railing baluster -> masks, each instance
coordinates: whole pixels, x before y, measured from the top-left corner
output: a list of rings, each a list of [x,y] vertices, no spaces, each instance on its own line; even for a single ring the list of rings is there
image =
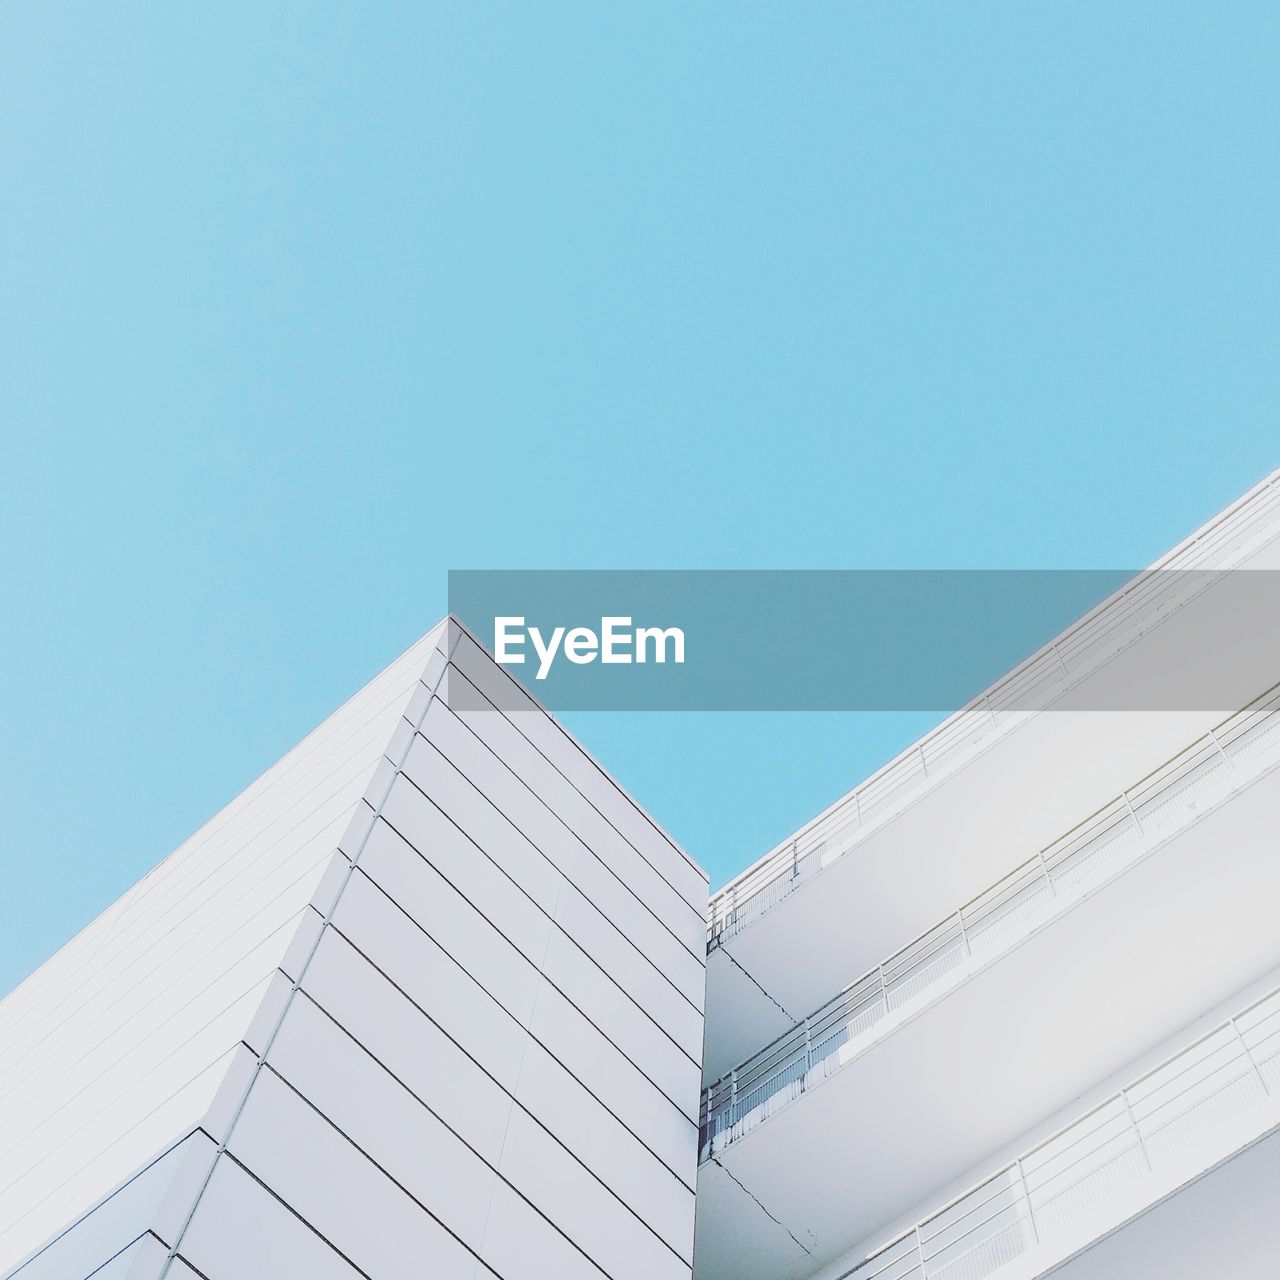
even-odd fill
[[[1234,772],[1236,767],[1230,756],[1226,752],[1214,729],[1210,728],[1208,732],[1210,737],[1226,765],[1229,770]]]
[[[1264,1097],[1270,1097],[1271,1091],[1249,1046],[1235,1017],[1228,1020],[1235,1033],[1243,1051],[1263,1092]]]
[[[1127,790],[1121,792],[1121,797],[1124,802],[1140,836],[1144,834],[1143,826],[1138,817]]]
[[[1053,642],[1051,645],[1052,651],[1057,659],[1063,675],[1065,679],[1070,679],[1070,673],[1063,658],[1057,643]]]
[[[1037,851],[1037,856],[1040,866],[1042,874],[1050,889],[1052,895],[1056,896],[1058,892],[1056,884],[1051,873],[1044,855],[1044,850],[1040,847]]]
[[[1038,1244],[1040,1240],[1038,1225],[1036,1221],[1030,1194],[1021,1158],[1016,1158],[1015,1167],[1019,1181],[1023,1200],[1026,1206],[1027,1218],[1030,1224],[1034,1243]]]
[[[1149,1173],[1153,1167],[1152,1162],[1135,1115],[1126,1089],[1122,1089],[1119,1095],[1136,1139],[1138,1147]]]

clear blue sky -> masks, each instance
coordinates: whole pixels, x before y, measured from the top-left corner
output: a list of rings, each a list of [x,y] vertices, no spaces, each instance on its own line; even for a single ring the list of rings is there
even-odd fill
[[[4,890],[0,891],[0,990],[21,978],[442,613],[448,567],[689,567],[1114,566],[1145,563],[1277,464],[1280,10],[1267,3],[975,3],[340,5],[308,3],[10,4],[0,20],[0,404],[8,443],[0,476],[5,625],[0,635]],[[927,727],[921,716],[578,716],[571,727],[721,882]]]

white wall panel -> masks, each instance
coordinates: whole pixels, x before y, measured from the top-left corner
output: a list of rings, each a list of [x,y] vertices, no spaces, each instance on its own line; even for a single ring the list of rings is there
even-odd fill
[[[539,972],[524,961],[514,947],[488,926],[438,877],[434,878],[439,897],[423,892],[401,897],[406,890],[420,888],[417,880],[410,882],[408,875],[394,878],[395,890],[389,890],[365,873],[362,865],[353,875],[333,916],[340,929],[348,924],[354,903],[364,903],[381,894],[392,899],[398,909],[397,932],[421,930],[460,968],[520,1022],[527,1023],[540,983]],[[388,861],[374,863],[383,874],[388,873]],[[424,872],[434,876],[424,862],[418,861]]]
[[[0,1221],[17,1220],[0,1242],[0,1264],[49,1236],[182,1131],[200,1124],[209,1132],[113,1246],[57,1280],[72,1280],[108,1262],[111,1280],[313,1280],[475,1280],[480,1276],[514,1280],[687,1280],[690,1268],[702,1025],[704,877],[532,701],[511,719],[492,711],[460,721],[437,699],[458,629],[430,634],[135,888],[0,1008],[0,1196]],[[467,665],[481,687],[500,677],[475,652]]]
[[[149,1000],[157,991],[171,991],[181,976],[184,982],[199,981],[200,972],[216,968],[253,939],[267,936],[306,904],[346,822],[326,822],[319,839],[284,853],[278,862],[265,858],[245,863],[243,875],[204,884],[131,945],[101,965],[51,1017],[30,1027],[7,1048],[5,1074],[6,1083],[36,1057],[47,1059],[81,1039],[88,1026],[114,1023],[115,993],[134,992],[135,1003]],[[346,807],[348,813],[355,800],[348,797]]]
[[[672,1099],[696,1096],[702,1071],[619,985],[480,856],[471,860],[477,869],[488,865],[492,874],[475,876],[475,899],[459,893],[424,857],[381,822],[374,828],[360,861],[360,870],[370,876],[473,976],[504,1004],[503,987],[518,971],[537,981],[539,973],[636,1067]]]
[[[430,635],[352,699],[0,1004],[0,1275],[183,1133],[202,1121],[275,970],[435,646]]]
[[[179,1171],[196,1146],[208,1143],[201,1135],[194,1135],[150,1161],[107,1197],[9,1274],[16,1280],[77,1280],[94,1272],[150,1229]],[[0,1237],[6,1250],[19,1247],[11,1229]]]
[[[458,784],[442,801],[452,818],[408,779],[410,775],[397,779],[383,809],[383,817],[474,903],[483,903],[487,913],[495,895],[490,888],[495,870],[505,876],[595,958],[641,1006],[651,1011],[692,1057],[700,1057],[702,1032],[701,1012],[632,940],[549,861],[515,831],[509,822],[474,790]]]
[[[687,1255],[682,1263],[679,1254],[622,1202],[614,1191],[598,1180],[520,1108],[511,1113],[499,1169],[501,1177],[584,1250],[608,1274],[618,1280],[679,1280],[680,1275],[688,1276],[692,1258],[691,1242],[684,1242]]]
[[[75,1046],[47,1063],[32,1061],[29,1074],[0,1098],[0,1161],[6,1160],[12,1144],[62,1113],[76,1114],[111,1105],[111,1099],[163,1063],[172,1061],[174,1074],[183,1070],[196,1041],[209,1044],[210,1028],[220,1027],[216,1053],[235,1041],[236,1033],[227,1038],[224,1023],[244,1027],[253,1009],[242,1007],[261,987],[263,979],[297,927],[298,914],[260,941],[252,940],[247,953],[222,965],[207,966],[168,1001],[153,993],[150,1000],[140,999],[136,990],[124,993],[112,1018],[112,1029],[77,1056]]]
[[[308,972],[302,1000],[313,1000],[351,1034],[380,1062],[419,1096],[430,1099],[434,1109],[461,1138],[488,1160],[498,1158],[512,1102],[512,1095],[402,993],[330,929]],[[523,1054],[524,1033],[518,1033],[494,1046],[487,1057],[511,1062],[510,1083],[514,1084],[515,1069]]]
[[[696,1149],[697,1123],[659,1092],[554,989],[546,986],[540,989],[538,1002],[528,1025],[533,1037],[575,1073],[599,1098],[671,1166],[677,1168],[688,1163],[691,1142]],[[686,1107],[693,1111],[693,1105],[686,1100]]]
[[[424,1071],[417,1094],[392,1076],[331,1019],[303,997],[293,1003],[271,1052],[271,1065],[355,1143],[473,1249],[479,1249],[494,1169],[552,1222],[572,1237],[612,1276],[660,1279],[680,1276],[679,1257],[610,1187],[521,1109],[512,1112],[509,1097],[491,1082],[483,1094],[472,1080],[462,1098],[452,1098]],[[487,1111],[492,1123],[466,1123],[466,1113]],[[448,1122],[461,1111],[468,1132],[455,1132]]]
[[[704,979],[702,959],[691,953],[647,903],[607,869],[548,809],[529,803],[528,791],[475,740],[463,763],[447,760],[427,737],[413,743],[404,771],[485,849],[512,842],[510,827],[546,857],[564,878],[573,883],[623,930],[695,1004]],[[473,817],[487,799],[502,821],[487,821],[494,835],[480,834]],[[484,770],[479,776],[466,773],[465,769]]]
[[[339,789],[331,783],[336,770],[376,755],[409,690],[415,687],[414,668],[431,639],[429,635],[291,751],[0,1003],[0,1041],[9,1044],[29,1016],[43,1017],[61,1005],[66,992],[78,990],[82,973],[98,971],[113,949],[134,947],[147,933],[144,923],[155,915],[152,905],[159,894],[171,892],[175,885],[192,885],[228,862],[295,805],[299,793],[317,792],[312,808],[332,802]],[[360,735],[353,747],[352,734]]]
[[[699,1094],[701,1081],[700,1058],[691,1057],[650,1013],[625,994],[619,984],[588,954],[558,928],[550,936],[542,963],[543,975],[676,1105],[682,1105],[693,1120],[697,1111],[686,1100]]]
[[[290,1280],[295,1277],[311,1280],[358,1280],[360,1273],[294,1213],[232,1161],[223,1156],[218,1163],[182,1240],[180,1253],[208,1280]]]
[[[354,874],[334,914],[334,927],[383,972],[389,975],[456,1040],[498,1079],[513,1086],[521,1049],[527,1035],[521,1019],[508,1011],[390,900],[366,877]],[[533,990],[525,991],[524,1012],[532,1005]],[[316,961],[330,944],[328,937],[322,939]]]
[[[154,1234],[148,1232],[107,1262],[90,1273],[86,1280],[151,1280],[159,1275],[166,1261],[168,1250]]]
[[[63,1143],[33,1170],[26,1171],[0,1194],[10,1228],[0,1239],[6,1261],[23,1257],[148,1162],[158,1152],[168,1148],[175,1134],[185,1134],[198,1124],[213,1099],[230,1060],[230,1050],[192,1078],[142,1102],[149,1109],[140,1117],[122,1109],[103,1112],[102,1126],[86,1134],[83,1143]]]
[[[478,1248],[500,1151],[496,1148],[477,1152],[324,1013],[307,999],[295,999],[270,1054],[270,1070],[278,1073],[362,1151],[473,1250]],[[236,1144],[243,1145],[243,1134],[237,1133]]]
[[[677,888],[687,902],[703,904],[707,896],[707,876],[632,800],[562,728],[542,712],[506,672],[499,668],[469,635],[462,636],[452,662],[471,684],[508,716],[515,728],[556,766],[659,873]],[[460,706],[455,699],[455,708],[464,719],[472,715],[469,702]]]
[[[323,942],[306,980],[306,991],[409,1088],[429,1101],[442,1119],[485,1159],[497,1156],[507,1127],[512,1095],[478,1065],[425,1014],[332,931]],[[527,1040],[504,1042],[491,1057],[519,1067],[507,1074],[525,1109],[602,1181],[608,1184],[675,1248],[690,1238],[694,1193],[542,1050]]]
[[[435,869],[431,862],[381,820],[374,827],[359,862],[360,872],[368,876],[471,973],[497,996],[509,968],[521,972],[530,967],[536,972],[554,930],[554,923],[494,869],[491,876],[481,872],[487,861],[481,854],[473,857],[475,898],[461,892]]]
[[[695,983],[696,1002],[639,948],[574,885],[566,880],[555,908],[555,920],[567,935],[579,943],[667,1032],[688,1055],[700,1061],[702,1056],[703,1026],[700,982]]]
[[[485,1260],[495,1273],[507,1280],[599,1280],[606,1274],[564,1236],[555,1230],[524,1200],[503,1183],[495,1186],[484,1244]]]
[[[167,1280],[201,1280],[200,1275],[188,1264],[180,1258],[174,1258],[171,1263],[167,1275]],[[131,1275],[126,1280],[152,1280],[149,1275]]]
[[[64,1149],[74,1144],[91,1149],[111,1147],[138,1124],[138,1117],[147,1115],[170,1082],[181,1081],[165,1108],[166,1115],[173,1106],[183,1105],[191,1125],[201,1122],[226,1069],[238,1034],[260,1002],[266,984],[264,980],[240,996],[167,1056],[168,1041],[156,1034],[142,1044],[136,1061],[127,1061],[120,1070],[109,1072],[91,1086],[86,1085],[70,1102],[50,1114],[2,1155],[6,1168],[15,1171],[15,1181],[32,1186],[36,1172],[57,1159]],[[12,1183],[0,1190],[1,1195],[13,1188]]]
[[[270,1071],[259,1071],[230,1143],[229,1151],[308,1223],[319,1225],[327,1239],[364,1271],[380,1280],[420,1280],[425,1270],[440,1280],[470,1280],[475,1270],[475,1257],[406,1191]],[[186,1254],[200,1270],[197,1257]]]
[[[334,914],[334,924],[383,971],[403,977],[417,1002],[448,1020],[463,1044],[471,1037],[466,1025],[473,1020],[491,1030],[504,1012],[516,1028],[528,1027],[534,1038],[669,1166],[694,1168],[689,1162],[696,1154],[696,1125],[659,1091],[570,1004],[534,972],[504,960],[501,950],[482,955],[464,937],[462,944],[490,984],[500,989],[500,998],[467,971],[464,965],[431,939],[359,871],[352,878]],[[509,1075],[513,1063],[479,1058],[486,1069]]]
[[[677,1249],[691,1237],[694,1197],[687,1165],[668,1165],[598,1102],[573,1083],[556,1061],[532,1041],[521,1063],[516,1099],[528,1113],[546,1126],[590,1168],[607,1181],[629,1205],[633,1207]]]
[[[441,745],[452,760],[477,759],[473,743],[482,742],[532,793],[520,808],[533,801],[552,811],[621,882],[634,889],[696,956],[705,949],[705,915],[651,865],[553,764],[498,711],[470,712],[464,720],[440,700],[425,719],[424,731]],[[594,792],[605,790],[598,784]]]

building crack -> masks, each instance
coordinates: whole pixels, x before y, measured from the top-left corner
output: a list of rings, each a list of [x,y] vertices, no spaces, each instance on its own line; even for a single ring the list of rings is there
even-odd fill
[[[762,985],[732,954],[723,944],[719,949],[726,955],[731,963],[772,1003],[793,1023],[797,1023],[803,1020],[792,1014],[768,991]]]
[[[812,1256],[813,1251],[808,1247],[779,1219],[765,1206],[761,1200],[750,1191],[740,1179],[736,1177],[718,1157],[712,1156],[712,1162],[724,1171],[727,1176],[754,1202],[767,1217],[787,1233],[787,1234],[807,1256]]]

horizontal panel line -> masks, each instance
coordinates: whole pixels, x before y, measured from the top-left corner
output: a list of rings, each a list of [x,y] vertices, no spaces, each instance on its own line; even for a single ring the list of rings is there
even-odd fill
[[[494,931],[498,936],[503,938],[530,968],[599,1034],[602,1040],[613,1048],[676,1112],[680,1117],[697,1129],[697,1117],[692,1117],[655,1081],[555,983],[535,964],[531,961],[464,896],[459,894]],[[355,864],[354,869],[371,885],[389,901],[464,972],[469,979],[484,990],[498,1004],[505,1007],[470,971],[439,942],[423,924],[360,864]],[[523,1030],[533,1033],[521,1023]]]
[[[593,955],[549,912],[503,868],[494,860],[483,846],[437,804],[407,773],[405,778],[441,815],[452,826],[578,951],[700,1072],[702,1064],[688,1052],[636,997],[631,994],[597,958]],[[435,862],[428,853],[421,849],[384,814],[380,819],[457,892],[464,897],[468,896]],[[560,879],[567,883],[569,879],[560,872]]]
[[[455,658],[450,664],[454,670],[510,727],[565,783],[568,787],[578,795],[661,880],[668,885],[681,901],[698,915],[700,920],[705,922],[705,916],[689,902],[683,893],[658,866],[653,863],[609,818],[565,772],[500,708],[482,691],[458,665]],[[634,811],[643,815],[643,811],[621,792],[626,801]],[[675,852],[674,846],[663,836],[664,843]],[[575,749],[586,758],[581,748],[574,743]]]
[[[614,1111],[565,1063],[551,1051],[478,983],[476,983],[502,1013],[530,1038],[590,1097],[628,1133],[647,1152],[692,1194],[696,1187],[683,1177]],[[379,974],[490,1079],[502,1087],[487,1069],[432,1016],[430,1012],[375,961],[336,924],[330,921],[327,927]],[[476,982],[457,961],[430,939],[432,943],[471,981]]]
[[[566,1230],[556,1224],[546,1211],[541,1209],[495,1165],[478,1151],[420,1094],[394,1071],[310,993],[303,989],[302,994],[345,1036],[371,1061],[398,1085],[516,1194],[568,1238]],[[577,1164],[684,1265],[691,1266],[692,1260],[685,1257],[598,1174],[579,1157],[545,1124],[530,1112],[517,1098],[495,1081],[505,1096],[545,1133]],[[281,1071],[268,1061],[267,1065],[279,1076]],[[345,1132],[339,1129],[353,1144],[358,1146]],[[303,1093],[297,1085],[292,1085],[298,1093]]]
[[[342,1250],[252,1169],[241,1160],[228,1148],[220,1152],[220,1157],[227,1159],[250,1178],[274,1200],[320,1240],[326,1246],[366,1280],[376,1280],[373,1276],[366,1272],[348,1255]]]
[[[705,949],[701,946],[695,949],[689,947],[655,909],[638,894],[631,884],[603,859],[559,813],[489,744],[461,717],[443,702],[437,701],[436,705],[442,707],[496,761],[504,772],[508,774],[554,818],[599,864],[673,939],[701,965],[705,966]],[[705,936],[705,917],[688,903],[677,891],[672,890],[681,906],[695,915],[700,923],[700,936]],[[474,787],[487,797],[476,779],[468,778]],[[454,766],[463,777],[468,776],[455,764]],[[425,737],[425,728],[420,728],[419,733]]]
[[[582,838],[557,815],[549,809],[547,811],[559,826],[569,834],[577,844],[581,846],[600,867],[605,874],[619,885],[627,897],[635,903],[643,915],[651,919],[672,941],[679,949],[680,953],[693,960],[700,974],[705,970],[706,954],[691,951],[665,921],[624,881],[610,868],[599,857]],[[472,777],[453,760],[434,742],[419,729],[417,736],[433,754],[460,778],[524,841],[536,850],[557,873],[568,880],[564,872],[536,840],[531,837],[520,823]],[[625,937],[626,933],[603,910],[597,909]],[[696,1004],[681,990],[681,995],[697,1010]],[[519,780],[524,789],[536,797],[523,781]],[[511,773],[510,769],[495,755],[504,769]],[[402,769],[402,775],[413,781],[409,774]],[[419,790],[427,794],[423,788],[415,783]],[[482,743],[491,753],[491,749]]]
[[[487,661],[524,700],[535,714],[539,715],[601,776],[611,789],[619,794],[624,802],[632,807],[655,833],[704,881],[708,880],[707,874],[626,791],[592,755],[581,745],[505,666],[496,662],[467,625],[451,614],[450,623],[461,631],[478,651],[483,661]],[[461,646],[455,646],[455,655]]]
[[[97,1266],[85,1276],[83,1280],[92,1280],[93,1276],[99,1275],[106,1267],[131,1250],[141,1242],[149,1237],[155,1239],[167,1252],[170,1246],[152,1229],[148,1229],[137,1236],[126,1245]]]

